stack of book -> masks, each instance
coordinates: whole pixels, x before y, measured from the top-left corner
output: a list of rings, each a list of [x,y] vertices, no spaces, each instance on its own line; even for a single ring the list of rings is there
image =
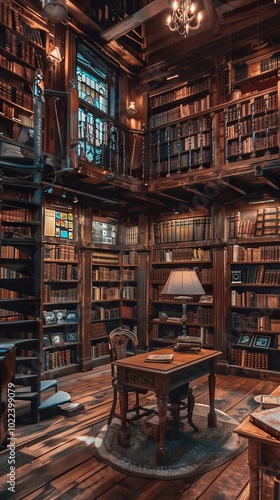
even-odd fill
[[[182,337],[178,337],[178,339],[175,347],[174,348],[175,351],[184,352],[189,352],[196,353],[200,351],[201,349],[201,339],[200,337],[188,336],[183,337],[182,335]]]

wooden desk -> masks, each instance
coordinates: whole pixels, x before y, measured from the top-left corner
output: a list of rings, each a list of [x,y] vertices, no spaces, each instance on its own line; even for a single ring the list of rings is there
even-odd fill
[[[268,471],[280,480],[280,441],[276,439],[249,421],[249,417],[247,417],[235,430],[239,435],[248,439],[248,463],[250,471],[250,487],[249,500],[270,499],[276,499],[280,498],[280,493],[268,491],[266,485],[261,480],[261,471],[264,470]],[[280,396],[280,386],[272,392],[273,395]]]
[[[174,357],[171,363],[150,363],[145,362],[148,353],[142,353],[131,357],[116,361],[113,364],[117,366],[121,417],[121,427],[119,432],[118,441],[121,446],[125,447],[129,447],[129,433],[127,432],[126,421],[128,406],[128,396],[126,391],[124,390],[126,385],[132,385],[139,388],[143,388],[155,392],[157,396],[157,403],[159,419],[159,443],[158,443],[156,460],[159,465],[163,465],[168,463],[168,456],[166,448],[166,438],[167,406],[166,399],[171,389],[177,388],[208,373],[209,375],[209,402],[210,410],[208,416],[208,426],[212,427],[216,426],[216,416],[214,407],[215,377],[216,358],[221,354],[219,351],[202,349],[198,354],[191,354],[179,352],[173,352],[172,347],[156,350],[156,354],[160,354],[173,353]]]

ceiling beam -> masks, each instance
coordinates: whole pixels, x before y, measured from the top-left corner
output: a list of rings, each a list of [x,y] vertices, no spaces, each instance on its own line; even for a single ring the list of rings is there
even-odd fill
[[[127,18],[120,22],[116,25],[104,31],[101,35],[102,39],[107,43],[111,41],[119,38],[143,23],[151,19],[162,12],[164,10],[168,8],[167,0],[155,0],[146,6]]]
[[[238,187],[233,184],[222,179],[221,181],[219,178],[219,183],[234,190],[243,195],[244,195],[248,194],[242,189]]]

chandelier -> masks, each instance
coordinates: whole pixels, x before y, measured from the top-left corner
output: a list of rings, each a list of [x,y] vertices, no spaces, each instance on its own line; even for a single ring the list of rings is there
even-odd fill
[[[180,34],[186,37],[190,30],[195,30],[199,28],[201,24],[201,19],[202,17],[200,11],[196,14],[195,10],[195,6],[192,0],[182,0],[178,1],[174,0],[172,4],[172,13],[168,17],[166,23],[171,31],[176,31]]]

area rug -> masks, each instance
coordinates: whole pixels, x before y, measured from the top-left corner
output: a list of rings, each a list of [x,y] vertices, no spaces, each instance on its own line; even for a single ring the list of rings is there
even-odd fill
[[[193,416],[193,421],[200,431],[196,432],[188,425],[187,420],[182,420],[186,424],[180,429],[176,439],[173,427],[170,422],[167,431],[167,448],[169,456],[169,465],[159,466],[155,462],[157,442],[153,439],[147,437],[147,425],[144,418],[133,422],[129,427],[130,435],[130,448],[124,448],[118,445],[117,438],[120,423],[119,419],[113,419],[109,426],[104,421],[92,427],[90,433],[92,451],[95,457],[122,472],[137,476],[165,480],[185,478],[200,475],[223,464],[236,456],[246,449],[247,441],[233,432],[238,423],[235,419],[216,409],[217,421],[217,428],[207,428],[207,418],[210,408],[206,405],[196,404]]]

